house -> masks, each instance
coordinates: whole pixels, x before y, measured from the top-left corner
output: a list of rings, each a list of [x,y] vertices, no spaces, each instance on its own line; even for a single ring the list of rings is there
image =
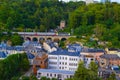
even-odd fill
[[[103,80],[107,80],[105,79],[109,78],[109,76],[114,72],[110,69],[108,69],[98,68],[98,76],[102,78]]]
[[[57,46],[52,42],[44,42],[43,44],[43,48],[49,53],[54,52],[52,51],[57,51]]]
[[[105,54],[100,56],[100,60],[99,63],[100,67],[106,68],[110,67],[114,65],[120,66],[120,57],[116,54]]]
[[[83,47],[79,45],[81,44],[71,44],[66,46],[69,52],[81,52],[82,48]]]
[[[107,54],[116,54],[120,51],[118,49],[112,48],[106,48],[105,50]]]
[[[92,56],[91,55],[93,56],[95,60],[99,61],[100,60],[100,56],[104,54],[105,53],[103,49],[99,49],[89,48],[82,48],[81,55],[85,55],[83,56],[88,55]]]
[[[29,45],[29,46],[24,47],[25,52],[27,53],[31,53],[35,55],[43,50],[41,49],[43,48],[34,47],[33,45]]]
[[[73,77],[73,76],[75,72],[73,71],[66,71],[68,70],[64,71],[66,70],[62,70],[48,69],[39,69],[37,72],[37,78],[39,79],[44,76],[48,78],[57,78],[57,80],[65,80],[65,79]]]
[[[33,70],[34,74],[37,74],[37,69],[40,68],[47,68],[48,64],[48,55],[46,53],[42,52],[41,52],[37,54],[33,60]]]
[[[34,47],[41,48],[42,45],[38,42],[36,41],[30,41],[28,40],[24,42],[23,45],[25,47],[26,47],[30,45]]]
[[[59,51],[55,51],[48,54],[48,68],[51,69],[64,70],[75,71],[77,68],[80,60],[81,62],[83,59],[83,58],[80,54],[80,52],[70,52],[66,50],[57,50]]]

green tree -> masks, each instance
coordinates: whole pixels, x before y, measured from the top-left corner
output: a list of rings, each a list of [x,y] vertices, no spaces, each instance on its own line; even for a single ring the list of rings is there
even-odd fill
[[[84,67],[84,63],[82,62],[80,62],[78,67],[77,72],[76,70],[73,78],[73,79],[78,80],[87,80],[88,78],[88,72],[86,68]]]
[[[53,78],[50,80],[57,80],[57,78]]]
[[[100,78],[98,76],[98,65],[94,62],[92,61],[89,66],[89,76],[90,80],[99,80]]]
[[[41,77],[41,80],[47,80],[47,77],[43,77],[45,76]]]
[[[116,77],[117,76],[113,73],[112,73],[107,80],[117,80]]]
[[[61,48],[65,48],[65,41],[59,41],[59,45]]]
[[[10,40],[12,41],[12,45],[21,45],[23,42],[23,40],[21,36],[17,34],[13,34],[15,35],[12,35]]]
[[[5,59],[0,61],[0,71],[3,71],[5,71],[1,73],[1,72],[0,73],[0,76],[1,80],[13,80],[17,79],[20,75],[24,75],[23,74],[26,70],[26,66],[28,70],[29,69],[26,65],[25,67],[25,64],[27,65],[29,66],[30,65],[25,63],[27,63],[29,62],[26,54],[24,53],[22,54],[14,54],[9,56]],[[28,60],[25,62],[21,60],[23,60],[26,59]]]
[[[23,75],[22,80],[30,80],[29,77],[25,76],[24,77]]]

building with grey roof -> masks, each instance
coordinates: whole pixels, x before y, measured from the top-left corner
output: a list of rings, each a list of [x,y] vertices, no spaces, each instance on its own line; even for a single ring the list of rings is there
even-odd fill
[[[66,71],[62,70],[48,69],[39,69],[37,72],[37,78],[39,79],[44,76],[48,78],[56,78],[58,80],[65,80],[65,79],[73,77],[73,76],[75,72],[73,71]]]
[[[48,68],[51,69],[66,70],[75,71],[77,68],[80,60],[83,60],[83,56],[80,55],[80,52],[70,52],[67,50],[57,50],[59,51],[55,51],[48,54]]]
[[[115,65],[120,66],[120,57],[116,54],[103,54],[105,55],[101,55],[100,58],[99,65],[102,67],[106,67],[104,68],[109,67],[110,67]]]

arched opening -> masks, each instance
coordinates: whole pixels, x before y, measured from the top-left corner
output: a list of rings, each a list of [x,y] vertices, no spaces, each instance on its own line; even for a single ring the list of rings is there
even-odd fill
[[[37,43],[38,40],[35,36],[32,40],[32,41],[36,41]]]
[[[52,38],[47,38],[47,41],[52,41]]]
[[[30,37],[26,37],[25,41],[26,40],[32,41],[31,40],[31,38]]]
[[[39,37],[39,42],[42,43],[45,41],[45,38],[41,37],[40,39]]]
[[[67,39],[66,38],[62,38],[61,41],[66,41]]]
[[[38,39],[40,40],[38,41],[44,40],[46,39],[42,37]]]
[[[56,38],[52,41],[57,42],[61,41],[58,39],[60,38]]]
[[[21,39],[22,40],[24,41],[24,38],[22,36]]]

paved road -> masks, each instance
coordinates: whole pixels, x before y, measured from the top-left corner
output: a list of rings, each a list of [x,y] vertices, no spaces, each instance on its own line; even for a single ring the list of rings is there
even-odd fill
[[[32,66],[24,75],[24,76],[28,76],[28,77],[33,73],[32,68]]]

